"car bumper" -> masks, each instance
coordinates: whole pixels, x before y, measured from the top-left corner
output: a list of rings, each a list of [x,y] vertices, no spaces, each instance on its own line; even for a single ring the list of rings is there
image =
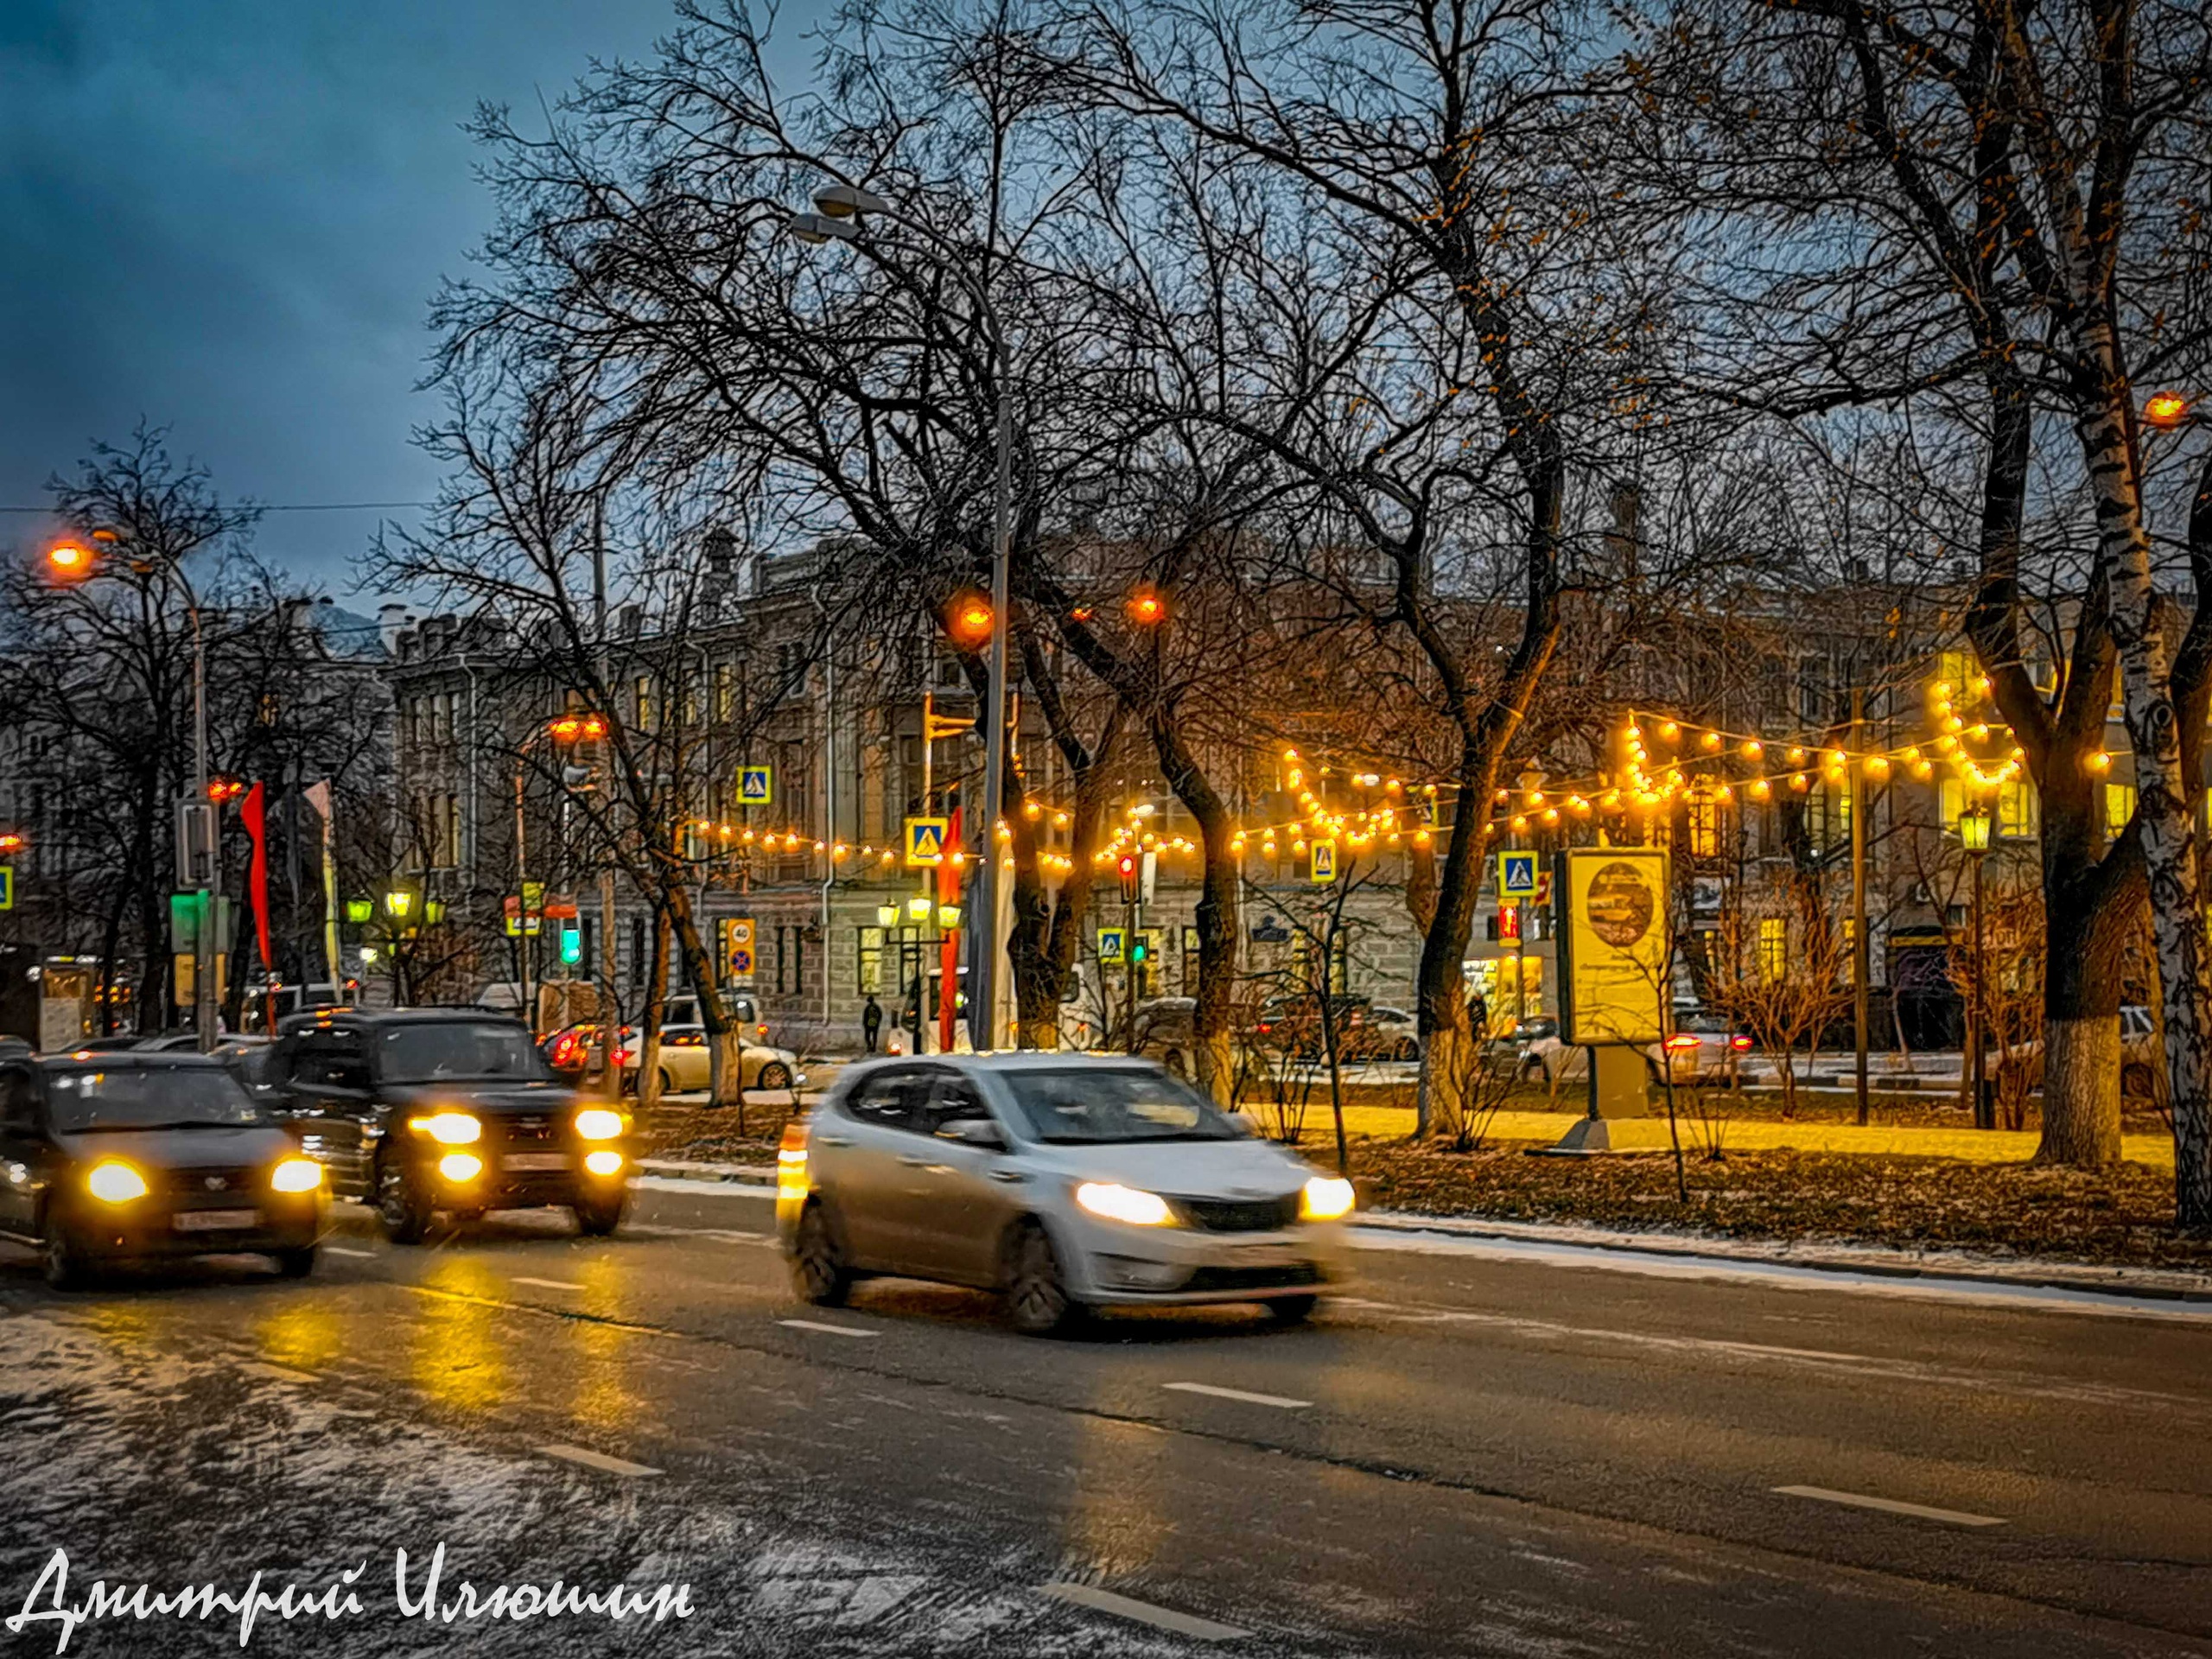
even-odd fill
[[[1309,1294],[1341,1286],[1348,1277],[1344,1227],[1338,1223],[1303,1223],[1285,1230],[1252,1233],[1215,1232],[1194,1227],[1141,1228],[1085,1217],[1068,1224],[1071,1288],[1080,1300],[1095,1305],[1191,1305],[1254,1300],[1278,1294]]]
[[[86,1256],[114,1261],[178,1258],[207,1255],[287,1251],[315,1244],[324,1230],[327,1207],[319,1194],[304,1198],[264,1196],[250,1209],[243,1205],[223,1209],[135,1203],[122,1215],[78,1211],[67,1219],[70,1240]]]
[[[483,1167],[473,1177],[455,1179],[442,1172],[442,1154],[418,1164],[417,1173],[440,1210],[531,1208],[569,1205],[580,1196],[619,1191],[638,1172],[632,1149],[626,1144],[599,1142],[558,1150],[455,1147],[480,1159]],[[605,1173],[588,1169],[584,1159],[596,1152],[613,1152],[622,1160],[619,1167]]]

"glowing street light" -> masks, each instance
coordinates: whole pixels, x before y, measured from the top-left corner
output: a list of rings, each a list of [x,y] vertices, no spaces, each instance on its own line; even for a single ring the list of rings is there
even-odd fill
[[[2146,400],[2144,408],[2144,419],[2152,427],[2161,429],[2171,429],[2182,424],[2189,414],[2189,402],[2181,393],[2169,390],[2163,390],[2151,395]]]
[[[72,540],[61,540],[48,547],[46,556],[49,570],[59,578],[67,581],[81,579],[91,573],[94,559],[91,551],[80,543]]]
[[[1167,604],[1156,590],[1148,587],[1138,588],[1127,601],[1126,611],[1130,621],[1140,626],[1154,626],[1164,621],[1167,614]]]

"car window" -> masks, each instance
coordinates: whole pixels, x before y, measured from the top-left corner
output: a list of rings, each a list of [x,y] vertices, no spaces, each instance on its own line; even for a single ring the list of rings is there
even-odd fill
[[[1161,1141],[1217,1141],[1243,1138],[1244,1131],[1201,1096],[1160,1068],[1094,1065],[1008,1071],[1004,1077],[1035,1138],[1048,1143],[1086,1144]]]
[[[532,1080],[545,1076],[543,1059],[526,1030],[518,1024],[492,1020],[454,1020],[393,1026],[382,1033],[379,1044],[380,1069],[387,1082],[404,1083],[502,1079]]]
[[[65,1067],[48,1075],[49,1110],[55,1129],[67,1134],[168,1127],[232,1127],[262,1123],[266,1120],[235,1077],[221,1067],[194,1065],[97,1067],[90,1065]]]
[[[365,1045],[359,1031],[346,1027],[318,1027],[301,1033],[289,1065],[293,1082],[302,1086],[366,1090],[370,1084]]]
[[[860,1082],[845,1099],[846,1109],[860,1121],[882,1127],[912,1130],[919,1128],[918,1106],[927,1099],[931,1079],[928,1074],[904,1067],[874,1073]]]
[[[965,1119],[988,1118],[991,1116],[973,1084],[966,1078],[949,1075],[938,1078],[929,1103],[925,1131],[933,1134],[947,1123]]]

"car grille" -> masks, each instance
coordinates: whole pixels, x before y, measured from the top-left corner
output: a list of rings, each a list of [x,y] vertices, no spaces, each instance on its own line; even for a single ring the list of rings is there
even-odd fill
[[[1255,1200],[1234,1200],[1179,1198],[1171,1201],[1191,1225],[1217,1232],[1250,1232],[1279,1230],[1291,1226],[1300,1217],[1300,1193],[1294,1192],[1279,1198]]]
[[[1306,1261],[1273,1267],[1206,1267],[1197,1269],[1179,1288],[1182,1292],[1217,1292],[1319,1285],[1325,1281],[1319,1265]]]
[[[264,1180],[260,1172],[251,1166],[227,1166],[213,1168],[200,1167],[170,1171],[161,1189],[172,1196],[199,1202],[213,1208],[240,1198],[257,1196]],[[210,1181],[220,1184],[211,1186]]]
[[[554,1118],[539,1113],[505,1117],[494,1117],[486,1121],[501,1132],[499,1138],[512,1144],[543,1143],[555,1139]]]

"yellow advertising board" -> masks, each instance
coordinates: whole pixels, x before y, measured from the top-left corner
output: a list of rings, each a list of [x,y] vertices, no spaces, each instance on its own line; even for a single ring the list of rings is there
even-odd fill
[[[1670,944],[1668,855],[1663,850],[1647,848],[1576,849],[1560,854],[1560,878],[1554,887],[1566,896],[1566,925],[1561,929],[1563,1040],[1570,1045],[1653,1043],[1663,1038],[1662,1011],[1669,1000]]]

